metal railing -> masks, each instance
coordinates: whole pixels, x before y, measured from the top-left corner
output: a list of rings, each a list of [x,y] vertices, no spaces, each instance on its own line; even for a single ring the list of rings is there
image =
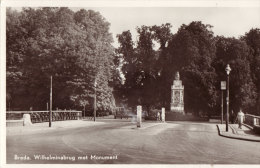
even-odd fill
[[[49,121],[49,111],[6,111],[6,120],[12,120],[21,119],[23,116],[23,114],[30,114],[31,119],[32,123],[47,122]],[[52,121],[56,121],[71,120],[76,120],[82,118],[82,113],[81,111],[67,110],[56,110],[52,111]]]
[[[257,126],[259,126],[260,124],[260,116],[257,116],[249,114],[245,114],[245,119],[244,123],[252,127]]]

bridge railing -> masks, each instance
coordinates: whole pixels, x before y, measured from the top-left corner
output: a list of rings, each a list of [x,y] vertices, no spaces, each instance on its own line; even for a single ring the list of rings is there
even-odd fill
[[[260,116],[257,116],[249,114],[245,114],[245,119],[244,123],[252,127],[257,126],[259,126],[260,124]]]
[[[6,111],[6,120],[12,120],[21,119],[23,116],[23,114],[30,114],[31,119],[32,123],[47,122],[49,121],[49,111]],[[81,111],[67,110],[55,110],[53,111],[52,112],[52,121],[56,121],[71,120],[77,120],[81,118],[82,118],[82,113]]]

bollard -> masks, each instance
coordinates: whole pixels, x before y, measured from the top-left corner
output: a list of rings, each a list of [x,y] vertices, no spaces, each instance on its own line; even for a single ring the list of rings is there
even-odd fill
[[[142,106],[137,106],[137,127],[141,127],[142,117]]]
[[[80,115],[78,111],[77,114],[77,120],[80,120]]]
[[[23,126],[33,125],[32,124],[30,114],[23,114]]]
[[[253,126],[256,126],[257,124],[257,118],[253,118]]]
[[[162,108],[161,119],[162,122],[165,122],[165,108]]]

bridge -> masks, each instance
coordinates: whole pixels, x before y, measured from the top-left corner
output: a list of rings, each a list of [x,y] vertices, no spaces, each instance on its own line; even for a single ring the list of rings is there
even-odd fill
[[[32,124],[33,123],[48,122],[50,113],[49,111],[6,111],[6,118],[7,124],[10,120],[13,123],[18,122],[16,123],[23,122],[23,120],[22,119],[24,114],[29,114],[31,119]],[[82,118],[82,113],[81,111],[71,110],[53,110],[52,113],[52,121],[56,121],[73,120],[78,120]]]
[[[249,114],[245,114],[245,124],[249,125],[249,126],[253,127],[258,125],[259,127],[260,123],[260,116],[257,116]]]

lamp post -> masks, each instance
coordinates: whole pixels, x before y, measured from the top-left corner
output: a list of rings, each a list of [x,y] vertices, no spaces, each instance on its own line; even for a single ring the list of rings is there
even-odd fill
[[[49,127],[53,126],[52,125],[52,75],[50,78],[50,103],[49,116]]]
[[[223,90],[221,90],[221,124],[223,124]]]
[[[95,77],[94,88],[94,123],[96,120],[96,88],[97,82]]]
[[[83,118],[85,118],[85,109],[86,103],[84,101],[84,109]]]
[[[226,90],[226,81],[221,81],[221,124],[223,124],[223,90]]]
[[[226,132],[228,132],[228,128],[229,118],[229,76],[231,69],[228,63],[227,66],[225,70],[226,70],[227,76],[227,94],[226,101],[227,105],[226,120]]]

